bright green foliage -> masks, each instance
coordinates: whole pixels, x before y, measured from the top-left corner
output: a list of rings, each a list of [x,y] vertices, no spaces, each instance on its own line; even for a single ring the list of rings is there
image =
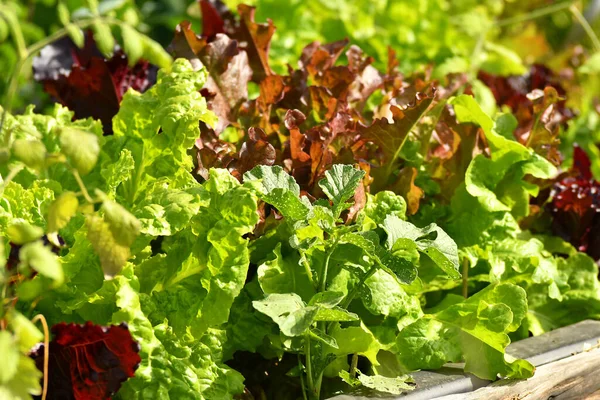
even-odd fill
[[[15,337],[8,331],[4,330],[0,332],[0,354],[2,354],[3,365],[0,374],[0,398],[7,399],[27,399],[34,395],[40,395],[42,391],[40,381],[42,374],[37,368],[33,359],[20,352]]]
[[[66,191],[59,196],[50,206],[48,212],[48,232],[56,232],[66,226],[70,220],[77,212],[79,205],[78,198],[74,192]]]
[[[19,285],[17,292],[21,301],[38,301],[37,309],[45,314],[50,324],[68,319],[77,322],[88,320],[101,324],[127,322],[134,337],[142,346],[142,363],[134,379],[129,380],[118,395],[129,399],[153,397],[206,399],[229,398],[243,390],[242,376],[223,364],[222,349],[227,338],[226,332],[217,328],[228,320],[230,307],[245,283],[249,261],[248,240],[244,238],[258,222],[257,199],[252,188],[243,186],[225,170],[211,170],[211,179],[201,186],[187,173],[192,164],[186,153],[198,135],[198,121],[213,122],[215,117],[206,108],[205,100],[197,92],[207,78],[204,70],[194,71],[188,61],[180,60],[170,69],[160,71],[158,84],[144,94],[128,92],[115,122],[115,136],[102,138],[99,124],[91,121],[72,121],[72,114],[57,106],[51,115],[43,116],[29,112],[16,117],[8,116],[6,126],[13,130],[12,140],[36,140],[45,148],[43,162],[34,162],[14,156],[2,168],[14,169],[20,165],[27,166],[4,189],[0,215],[4,230],[17,243],[21,243],[19,270],[25,273],[38,272],[36,277]],[[15,368],[19,368],[18,376],[29,381],[20,383],[21,390],[39,393],[39,373],[31,360],[17,350]],[[70,250],[59,258],[38,240],[45,233],[60,233]],[[15,317],[9,325],[24,340],[27,336],[22,320]],[[13,375],[4,378],[0,390],[15,390]],[[158,237],[164,237],[161,249],[154,255],[149,244]],[[27,377],[22,374],[29,369],[37,371]],[[43,172],[48,180],[34,179]],[[90,202],[101,203],[95,211]]]
[[[385,349],[396,353],[406,369],[438,368],[448,361],[466,360],[466,370],[484,378],[491,379],[498,375],[524,378],[532,375],[533,367],[525,361],[505,359],[504,351],[509,342],[508,334],[518,329],[527,313],[527,303],[524,289],[511,284],[492,285],[465,301],[461,298],[456,302],[451,294],[435,313],[423,315],[417,297],[412,296],[402,283],[411,283],[416,277],[416,265],[433,262],[450,280],[460,278],[457,245],[443,230],[434,224],[421,229],[404,220],[405,203],[389,193],[369,198],[371,204],[365,208],[356,225],[337,225],[334,216],[348,206],[345,202],[352,196],[362,175],[355,174],[351,167],[335,165],[320,184],[333,204],[319,202],[311,206],[299,198],[299,188],[279,167],[258,167],[246,175],[246,180],[257,187],[263,200],[274,203],[284,216],[283,225],[294,232],[290,242],[275,242],[273,251],[259,267],[257,280],[264,294],[253,301],[254,309],[270,317],[277,324],[282,335],[297,341],[284,340],[284,350],[291,351],[299,347],[311,366],[308,381],[321,381],[321,372],[328,376],[343,375],[348,382],[397,393],[411,388],[405,376],[397,379],[359,374],[359,379],[351,379],[348,372],[347,355],[357,354],[368,358],[374,367],[379,366],[378,353]],[[306,211],[297,213],[285,207],[293,202],[306,207]],[[373,322],[373,315],[380,315],[387,323]],[[345,315],[363,320],[359,327]],[[318,309],[328,303],[330,308],[327,314]],[[290,201],[280,201],[286,195]],[[324,324],[318,321],[333,321]]]
[[[56,132],[59,135],[61,147],[63,152],[71,162],[81,175],[87,175],[93,168],[97,161],[100,149],[98,142],[99,138],[94,134],[87,132],[70,128],[66,128]]]
[[[20,115],[7,115],[0,134],[0,284],[5,306],[1,309],[0,352],[5,363],[0,370],[0,399],[27,399],[41,394],[40,373],[27,353],[44,338],[30,318],[42,313],[49,323],[91,321],[103,325],[125,323],[140,346],[141,366],[114,397],[118,399],[231,399],[239,397],[254,377],[231,369],[242,352],[258,353],[278,373],[294,380],[310,400],[319,398],[331,380],[397,395],[414,388],[410,370],[439,368],[448,362],[465,362],[464,370],[484,379],[531,377],[535,368],[504,353],[510,340],[538,334],[588,318],[600,318],[600,287],[596,262],[557,238],[530,233],[530,200],[539,194],[542,180],[552,179],[558,171],[551,163],[513,138],[519,121],[505,109],[498,113],[494,93],[475,77],[479,70],[501,75],[525,73],[521,58],[498,41],[494,20],[512,14],[499,2],[405,1],[290,1],[258,0],[257,22],[267,11],[279,28],[269,53],[274,71],[295,60],[309,40],[333,41],[348,36],[383,66],[389,54],[388,70],[374,78],[366,68],[343,96],[327,85],[370,59],[352,60],[349,70],[311,65],[308,81],[329,94],[319,101],[311,91],[301,96],[299,105],[316,110],[326,100],[329,113],[349,108],[352,123],[372,128],[355,130],[367,152],[384,156],[380,167],[357,152],[343,158],[344,135],[339,132],[323,145],[323,180],[308,188],[288,159],[285,130],[273,123],[283,109],[263,101],[281,78],[258,82],[246,103],[246,81],[242,86],[240,119],[227,122],[236,127],[263,123],[270,144],[226,134],[237,150],[283,143],[263,163],[243,175],[244,184],[238,181],[243,152],[216,162],[206,181],[196,181],[192,153],[199,137],[210,148],[202,123],[214,127],[218,123],[204,96],[224,65],[233,74],[246,57],[265,59],[270,43],[253,42],[262,28],[242,20],[239,43],[220,50],[214,41],[202,51],[221,60],[208,71],[199,61],[174,60],[155,42],[134,28],[151,6],[138,10],[132,2],[38,0],[57,10],[58,20],[75,43],[81,45],[85,37],[71,19],[89,20],[100,52],[109,55],[120,40],[132,66],[142,58],[160,66],[156,84],[143,93],[128,90],[113,121],[114,136],[104,136],[100,121],[73,119],[73,113],[58,105],[41,115],[31,105]],[[599,176],[598,114],[588,105],[579,119],[569,124],[564,148],[578,140],[592,157],[592,171]],[[0,9],[0,67],[15,65],[12,26],[29,11],[11,0]],[[414,111],[387,106],[404,104],[423,76],[396,79],[394,59],[399,58],[401,71],[429,71],[443,89],[421,101]],[[311,141],[310,157],[320,149],[311,134],[328,135],[335,124],[314,125],[316,116],[309,115],[299,132]],[[576,72],[577,79],[597,85],[598,57],[592,55]],[[345,98],[369,91],[369,79],[387,82],[357,107]],[[448,191],[436,173],[447,168],[430,161],[442,152],[439,163],[458,170]],[[402,197],[406,167],[415,172],[417,192]],[[457,73],[465,72],[473,95],[448,96],[466,88]],[[29,24],[23,25],[26,42],[43,34]],[[287,83],[280,96],[293,104],[296,95]],[[362,165],[330,165],[329,156]],[[452,140],[442,137],[438,123],[447,125]],[[304,55],[303,62],[319,61],[321,55]],[[219,102],[208,96],[211,109],[218,111]],[[399,169],[401,180],[388,181]],[[370,107],[384,96],[381,107]]]
[[[415,383],[409,375],[404,375],[392,378],[379,375],[371,376],[365,375],[357,369],[358,376],[355,378],[351,377],[347,371],[342,371],[340,374],[343,380],[352,386],[360,386],[360,385],[382,392],[394,394],[401,394],[405,391],[414,389],[409,383]]]
[[[432,62],[436,67],[433,73],[440,77],[453,72],[465,72],[472,68],[481,68],[492,73],[509,74],[523,74],[524,67],[519,57],[512,50],[492,42],[498,31],[493,25],[493,20],[503,12],[504,2],[491,1],[481,2],[461,2],[430,0],[420,1],[417,5],[411,0],[394,1],[384,0],[373,2],[367,0],[330,2],[323,0],[294,1],[281,3],[276,0],[226,1],[231,6],[242,3],[249,3],[257,6],[257,22],[271,18],[277,27],[276,36],[272,43],[271,62],[282,68],[287,63],[293,65],[305,45],[316,40],[326,43],[348,38],[383,65],[388,57],[388,45],[397,51],[403,71],[412,71]],[[473,53],[482,39],[483,45],[478,52]]]
[[[466,300],[452,304],[432,314],[426,314],[424,318],[404,329],[397,338],[400,360],[409,369],[438,368],[448,361],[460,361],[463,356],[466,362],[464,370],[484,379],[494,380],[498,375],[513,378],[527,378],[533,375],[534,367],[524,360],[514,360],[505,355],[504,351],[510,340],[507,334],[516,330],[527,313],[527,304],[525,290],[510,283],[490,286]]]
[[[352,197],[353,197],[355,191],[364,175],[364,171],[355,169],[348,165],[334,165],[330,170],[326,172],[326,177],[319,184],[325,194],[326,194],[333,204],[333,215],[337,218],[344,209],[348,208],[346,201]]]
[[[299,198],[300,188],[293,178],[283,171],[282,167],[276,166],[271,168],[263,166],[258,166],[244,175],[244,181],[259,181],[258,190],[263,200],[273,205],[286,217],[296,220],[305,219],[309,210],[309,206]]]
[[[432,224],[422,229],[418,228],[410,223],[402,220],[395,216],[388,216],[383,222],[383,227],[387,234],[387,243],[389,248],[393,251],[398,247],[403,247],[405,242],[401,239],[408,239],[415,242],[419,251],[426,255],[434,261],[436,265],[452,278],[456,279],[461,276],[458,272],[459,266],[457,250],[456,244],[444,231],[434,224]]]
[[[170,68],[160,70],[157,83],[143,95],[131,90],[124,97],[119,112],[113,121],[115,136],[131,136],[143,139],[149,149],[144,149],[144,165],[148,166],[148,174],[156,178],[170,175],[175,171],[174,167],[192,167],[191,160],[186,155],[186,151],[193,146],[194,141],[199,135],[198,121],[203,121],[211,125],[215,123],[215,116],[207,110],[205,100],[198,91],[206,83],[207,74],[204,68],[196,72],[187,60],[177,60]]]

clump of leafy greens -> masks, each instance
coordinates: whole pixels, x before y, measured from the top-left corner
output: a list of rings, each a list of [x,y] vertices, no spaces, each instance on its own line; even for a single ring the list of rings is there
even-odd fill
[[[354,223],[340,224],[340,215],[351,206],[348,202],[362,183],[364,172],[347,165],[334,165],[319,183],[328,200],[318,200],[312,205],[306,197],[301,197],[298,184],[279,167],[260,166],[245,174],[244,181],[255,185],[262,200],[276,208],[283,217],[270,236],[256,239],[252,258],[257,260],[258,268],[254,280],[248,283],[248,299],[256,311],[269,317],[278,326],[279,338],[267,330],[256,330],[255,348],[248,348],[247,341],[232,344],[239,349],[256,350],[266,337],[274,352],[288,352],[300,355],[298,368],[309,398],[319,398],[324,377],[341,376],[353,385],[359,382],[373,389],[398,393],[398,388],[410,389],[410,377],[402,374],[394,379],[378,375],[380,352],[385,351],[396,355],[407,371],[420,368],[436,368],[448,361],[467,358],[467,369],[483,378],[498,375],[520,377],[530,377],[534,368],[525,361],[503,362],[504,348],[510,342],[506,333],[516,330],[528,310],[524,290],[513,285],[490,286],[491,298],[482,295],[457,304],[450,303],[435,316],[441,321],[447,321],[470,338],[470,345],[458,346],[450,353],[439,354],[438,364],[405,361],[414,358],[411,348],[403,343],[403,336],[412,332],[413,324],[422,325],[434,320],[423,314],[417,297],[408,293],[408,286],[416,280],[419,264],[428,263],[451,279],[460,278],[457,246],[435,223],[421,229],[404,220],[404,200],[389,192],[370,200],[375,203],[358,215]],[[366,357],[374,375],[365,375],[347,363],[347,356]],[[456,320],[450,315],[471,308],[482,319],[481,328],[474,328],[468,318]],[[490,355],[477,365],[472,365],[470,348],[488,346]],[[230,335],[235,341],[238,336],[234,330]],[[491,317],[495,326],[485,325]],[[249,312],[244,318],[258,318]],[[236,320],[231,329],[242,323]]]
[[[198,121],[215,122],[198,91],[207,79],[205,69],[195,70],[186,60],[178,60],[170,68],[159,71],[157,84],[143,94],[128,90],[114,122],[114,136],[103,137],[100,122],[89,120],[72,120],[72,113],[57,105],[51,115],[37,115],[30,110],[22,116],[8,116],[4,132],[10,146],[10,159],[2,167],[12,179],[3,183],[2,234],[21,246],[18,268],[3,275],[11,297],[26,314],[42,313],[49,323],[90,321],[102,325],[127,323],[132,336],[140,345],[141,363],[134,377],[126,381],[116,397],[139,398],[151,393],[174,397],[213,398],[229,397],[243,390],[242,376],[222,364],[221,348],[226,336],[218,327],[227,321],[231,304],[244,283],[248,266],[247,234],[257,222],[256,195],[225,171],[215,170],[207,183],[202,186],[191,177],[192,161],[185,154],[199,134]],[[65,243],[56,257],[40,238],[45,233],[52,238],[59,232]],[[40,386],[36,379],[20,389],[38,395]],[[16,316],[8,325],[13,333],[20,330]],[[40,342],[39,331],[33,327],[36,339]],[[34,343],[25,341],[24,352]],[[38,272],[33,278],[27,273],[32,270]]]

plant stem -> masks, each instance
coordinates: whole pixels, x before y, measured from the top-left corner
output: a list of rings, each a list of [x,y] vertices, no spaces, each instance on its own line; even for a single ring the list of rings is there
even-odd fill
[[[595,51],[600,52],[600,41],[598,37],[586,19],[581,13],[577,7],[573,3],[569,8],[570,12],[572,13],[574,17],[579,23],[586,33],[591,41],[594,47]]]
[[[72,168],[71,171],[75,178],[79,186],[84,197],[90,204],[94,204],[95,202],[91,197],[88,192],[78,172],[75,168]]]
[[[302,392],[303,400],[308,400],[307,398],[306,389],[303,376],[303,370],[301,361],[300,354],[298,354],[298,364],[300,372],[300,379]]]
[[[26,56],[27,52],[26,44],[24,38],[20,25],[14,13],[10,10],[5,7],[0,6],[0,15],[7,23],[10,29],[12,37],[15,43],[19,57],[22,58]]]
[[[355,352],[352,356],[351,365],[350,367],[349,374],[351,378],[355,378],[356,374],[357,365],[358,361],[358,354],[356,353]]]
[[[470,56],[470,62],[468,74],[469,79],[475,79],[477,76],[477,71],[479,68],[479,61],[489,29],[489,27],[482,31]]]
[[[310,346],[311,348],[310,339],[310,334],[307,332],[305,335],[305,345],[304,343],[305,351],[305,361],[307,378],[307,382],[311,398],[314,396],[315,390],[312,373],[311,359],[311,355]]]
[[[375,264],[362,276],[359,282],[355,285],[350,293],[346,297],[344,301],[341,305],[342,308],[347,309],[350,304],[354,298],[358,293],[361,287],[363,286],[367,279],[371,277],[377,270],[379,265]]]
[[[32,320],[32,324],[39,320],[42,324],[44,332],[44,353],[43,376],[43,383],[42,400],[46,400],[48,389],[49,360],[49,331],[47,322],[45,318],[42,314],[37,314]]]
[[[496,25],[501,27],[523,22],[529,21],[535,19],[566,9],[570,7],[574,1],[568,1],[555,4],[553,4],[546,7],[540,8],[524,14],[513,17],[500,20],[496,21]]]
[[[314,287],[314,281],[312,271],[306,257],[302,256],[302,264],[304,267],[309,280]]]
[[[329,264],[331,256],[337,245],[337,239],[332,245],[326,255],[325,260],[320,279],[319,290],[320,291],[322,292],[326,290],[327,278]]]
[[[465,299],[468,298],[468,282],[469,266],[469,262],[468,258],[465,257],[463,261],[462,270],[462,295]]]
[[[341,304],[340,307],[346,310],[350,304],[359,291],[366,281],[369,278],[376,272],[378,268],[378,264],[374,264],[361,278],[360,280],[352,289]],[[336,321],[330,321],[326,328],[326,332],[330,330],[335,322]]]

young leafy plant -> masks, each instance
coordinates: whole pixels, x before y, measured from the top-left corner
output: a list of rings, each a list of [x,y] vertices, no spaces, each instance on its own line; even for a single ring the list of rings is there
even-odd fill
[[[265,247],[272,246],[272,253],[259,263],[257,282],[264,297],[252,301],[254,308],[271,319],[280,329],[282,350],[303,356],[299,367],[305,387],[305,394],[310,398],[319,398],[324,377],[339,375],[353,385],[360,383],[379,390],[411,389],[410,376],[404,375],[394,378],[364,375],[353,366],[345,366],[347,355],[361,355],[367,358],[375,372],[379,363],[377,356],[380,351],[387,350],[397,354],[401,363],[412,353],[410,346],[403,344],[403,335],[411,335],[413,324],[422,325],[434,321],[426,315],[420,319],[420,308],[389,333],[393,339],[400,332],[396,345],[387,345],[377,326],[371,326],[369,314],[385,314],[376,296],[387,295],[380,292],[383,282],[401,293],[416,279],[419,263],[431,263],[451,279],[460,278],[457,246],[436,224],[420,229],[403,219],[406,206],[401,197],[394,201],[395,195],[378,196],[375,204],[359,214],[356,221],[343,224],[339,216],[353,205],[348,202],[362,183],[364,172],[347,165],[333,165],[319,184],[328,199],[312,203],[301,196],[297,183],[279,167],[260,166],[245,174],[243,181],[256,187],[261,199],[275,208],[284,219],[277,228],[282,234],[278,242],[272,238],[257,238],[256,252],[265,252]],[[523,370],[510,369],[496,359],[503,356],[508,336],[498,337],[499,344],[482,332],[476,330],[471,333],[473,340],[482,342],[499,353],[490,352],[479,365],[471,365],[470,344],[439,356],[440,363],[467,358],[467,369],[482,377],[494,375],[527,377],[533,370],[525,361],[517,361]],[[518,328],[526,310],[526,302],[523,290],[513,285],[507,285],[506,290],[514,290],[520,295],[515,299],[494,297],[494,301],[477,297],[455,307],[482,309],[482,321],[492,317],[494,323],[502,325],[502,330]],[[451,307],[436,314],[440,321],[453,321],[452,313],[457,312]],[[360,348],[351,338],[357,335],[364,337],[368,347]],[[405,314],[412,306],[405,293],[401,307]],[[427,367],[414,362],[405,364],[407,370]],[[498,326],[484,328],[498,333]],[[387,303],[393,306],[396,300],[393,296]],[[284,232],[291,232],[287,242]],[[506,323],[494,318],[505,318]]]

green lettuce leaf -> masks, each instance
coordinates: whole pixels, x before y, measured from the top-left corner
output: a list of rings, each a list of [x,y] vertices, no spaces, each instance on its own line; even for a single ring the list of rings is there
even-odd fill
[[[448,361],[459,362],[463,357],[465,361],[465,370],[483,379],[495,380],[498,375],[511,378],[527,378],[533,375],[534,367],[526,361],[514,359],[505,354],[505,348],[511,342],[507,334],[518,329],[527,313],[527,303],[525,290],[509,283],[489,286],[468,299],[451,305],[433,314],[428,314],[422,319],[402,330],[397,338],[398,355],[402,363],[409,369],[434,369],[439,368]]]

